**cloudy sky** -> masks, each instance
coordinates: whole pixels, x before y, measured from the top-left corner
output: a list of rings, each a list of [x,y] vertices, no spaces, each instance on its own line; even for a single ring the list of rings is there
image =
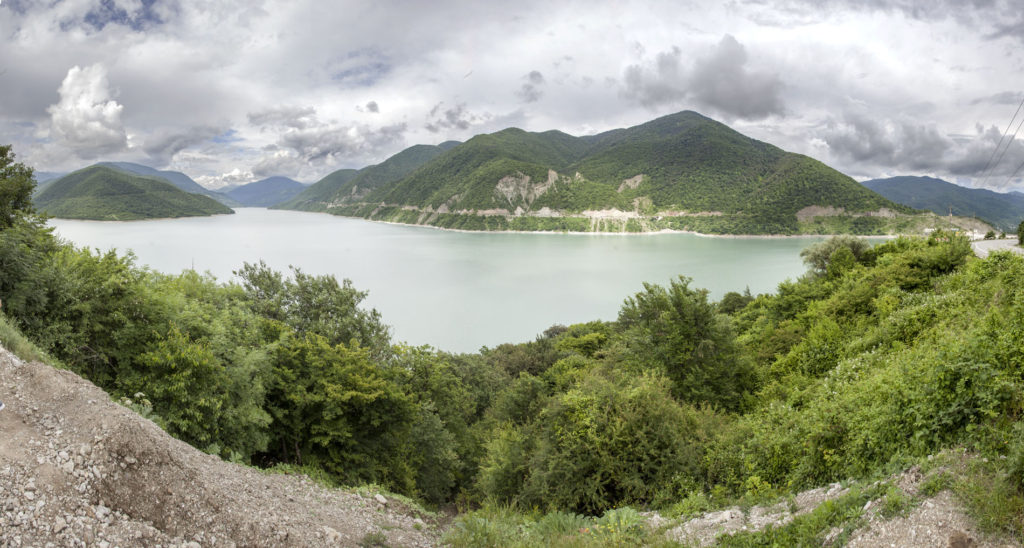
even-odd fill
[[[513,126],[535,131],[559,129],[578,136],[628,126],[688,108],[713,117],[748,135],[817,158],[859,179],[905,174],[932,175],[969,185],[1024,190],[1024,170],[1010,177],[1024,161],[1024,145],[1015,140],[1005,153],[996,147],[1007,128],[1012,136],[1024,112],[1009,125],[1024,96],[1024,7],[1021,0],[818,0],[474,2],[467,1],[197,0],[0,0],[0,143],[12,143],[20,159],[41,171],[70,171],[100,160],[124,160],[185,172],[210,188],[279,174],[310,182],[338,168],[367,166],[416,143],[434,144]]]

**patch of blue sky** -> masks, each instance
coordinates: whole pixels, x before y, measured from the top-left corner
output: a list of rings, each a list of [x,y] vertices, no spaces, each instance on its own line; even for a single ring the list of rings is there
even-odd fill
[[[383,62],[373,62],[360,65],[340,71],[331,75],[331,80],[352,86],[365,87],[372,86],[391,70],[391,65]]]
[[[237,136],[237,131],[233,129],[229,129],[229,130],[219,135],[212,138],[211,141],[215,143],[222,144],[227,144],[242,141],[243,139]]]
[[[142,0],[140,9],[130,12],[118,6],[111,0],[101,0],[98,5],[87,13],[84,18],[85,23],[100,31],[108,24],[115,24],[129,27],[136,31],[140,31],[163,23],[153,6],[160,0]]]

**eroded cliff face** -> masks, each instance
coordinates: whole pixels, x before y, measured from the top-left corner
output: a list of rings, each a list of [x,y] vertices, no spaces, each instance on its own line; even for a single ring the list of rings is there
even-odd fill
[[[365,495],[318,486],[305,477],[270,474],[219,460],[167,435],[152,422],[115,403],[102,390],[74,374],[39,363],[26,363],[0,346],[0,400],[7,405],[0,413],[0,546],[205,546],[356,546],[368,539],[384,540],[393,546],[432,546],[438,544],[438,528],[405,504],[378,494]]]

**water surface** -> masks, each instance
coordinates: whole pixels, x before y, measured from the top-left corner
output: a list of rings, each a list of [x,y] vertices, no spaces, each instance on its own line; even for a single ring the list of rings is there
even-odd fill
[[[422,227],[385,224],[321,214],[240,207],[235,215],[179,219],[121,222],[50,220],[59,235],[81,246],[134,251],[141,263],[168,274],[191,268],[210,272],[222,281],[235,279],[232,273],[245,262],[265,261],[272,268],[284,271],[292,264],[307,272],[351,279],[357,289],[370,292],[364,304],[379,309],[397,341],[431,345],[449,351],[477,351],[480,347],[530,340],[551,325],[615,318],[623,299],[641,290],[643,281],[664,284],[681,274],[694,279],[693,286],[707,288],[715,300],[728,291],[770,292],[784,279],[799,276],[804,270],[798,251],[822,238],[718,238],[679,233],[632,235],[454,232]]]

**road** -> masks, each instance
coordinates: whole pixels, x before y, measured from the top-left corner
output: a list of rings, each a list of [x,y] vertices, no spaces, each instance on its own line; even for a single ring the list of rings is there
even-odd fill
[[[1008,250],[1020,254],[1024,254],[1024,248],[1020,247],[1016,238],[1012,239],[990,240],[980,240],[971,242],[976,255],[980,258],[986,258],[992,251]]]

